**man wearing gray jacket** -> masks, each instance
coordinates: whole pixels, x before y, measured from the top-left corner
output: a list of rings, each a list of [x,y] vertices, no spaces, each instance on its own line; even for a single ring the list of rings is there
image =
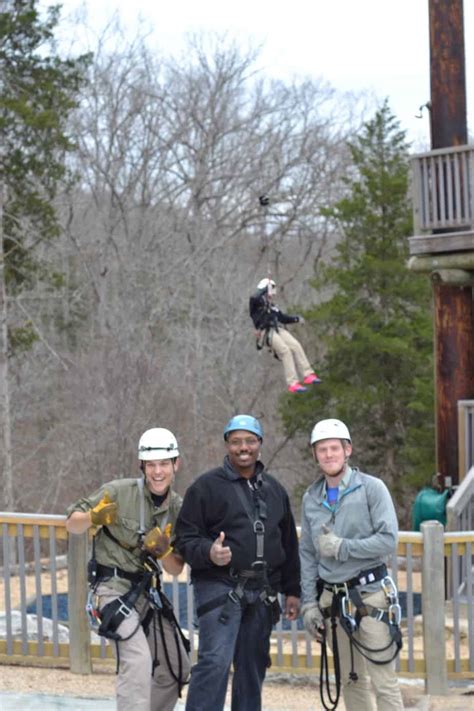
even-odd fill
[[[326,637],[339,661],[339,671],[336,675],[337,688],[341,683],[346,708],[352,711],[398,711],[404,708],[395,669],[395,658],[401,646],[400,613],[396,587],[387,572],[386,558],[397,550],[398,524],[391,496],[383,481],[351,467],[348,462],[352,449],[350,433],[345,424],[338,419],[327,419],[316,423],[311,434],[311,444],[314,458],[322,474],[303,495],[300,550],[302,585],[302,614],[306,630],[323,645],[323,656]],[[376,706],[374,707],[372,689],[375,693]]]

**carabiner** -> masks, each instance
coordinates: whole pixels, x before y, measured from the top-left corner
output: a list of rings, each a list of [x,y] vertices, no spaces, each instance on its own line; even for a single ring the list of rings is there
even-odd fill
[[[352,615],[350,609],[350,598],[344,595],[340,597],[341,611],[341,617],[342,617],[349,622],[352,632],[355,632],[357,629],[357,625],[356,621]]]
[[[387,575],[382,579],[381,584],[383,590],[390,604],[398,604],[398,591],[396,586],[391,576]]]
[[[99,611],[93,601],[93,597],[94,593],[91,591],[89,591],[85,608],[89,623],[92,628],[98,628],[101,623],[101,619]]]
[[[390,624],[392,624],[396,626],[400,626],[401,618],[401,608],[398,603],[394,603],[389,606],[388,612],[388,616]]]

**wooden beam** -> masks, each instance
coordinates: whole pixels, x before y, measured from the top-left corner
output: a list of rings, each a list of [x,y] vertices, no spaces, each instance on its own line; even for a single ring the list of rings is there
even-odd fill
[[[442,253],[463,252],[474,252],[474,231],[467,231],[465,232],[454,232],[441,234],[423,235],[417,235],[409,238],[409,250],[410,256],[422,254]]]

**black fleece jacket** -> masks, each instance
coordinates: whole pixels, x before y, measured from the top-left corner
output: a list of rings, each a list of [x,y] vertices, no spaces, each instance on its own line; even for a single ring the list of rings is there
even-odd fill
[[[230,569],[250,569],[256,557],[256,539],[249,513],[254,511],[253,494],[246,480],[234,471],[226,456],[223,466],[204,473],[187,489],[176,524],[176,538],[175,547],[191,567],[192,578],[230,578]],[[261,486],[258,492],[266,503],[267,517],[265,521],[264,556],[268,566],[269,580],[273,588],[287,595],[300,596],[300,570],[297,534],[288,496],[282,485],[271,475],[265,471],[261,462],[257,462],[256,474],[261,476]],[[210,547],[222,530],[225,534],[224,545],[230,546],[232,553],[231,566],[216,566],[209,558]],[[234,487],[240,487],[249,503],[248,513]]]
[[[256,329],[261,329],[274,328],[278,331],[278,323],[286,324],[299,323],[299,316],[286,314],[279,309],[279,307],[270,302],[266,296],[267,289],[259,289],[249,298],[249,313]]]

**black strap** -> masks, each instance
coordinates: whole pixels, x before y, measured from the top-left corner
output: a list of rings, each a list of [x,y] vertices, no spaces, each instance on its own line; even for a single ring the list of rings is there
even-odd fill
[[[200,617],[209,611],[218,607],[225,604],[228,598],[228,593],[225,593],[217,597],[213,598],[207,602],[197,607],[196,614],[198,618]]]
[[[252,512],[250,503],[243,490],[241,481],[235,482],[235,490],[252,525],[256,540],[256,555],[255,560],[262,563],[264,562],[264,549],[265,521],[267,517],[267,509],[266,502],[261,495],[261,489],[263,485],[263,479],[261,473],[258,473],[256,481],[253,486],[248,479],[247,483],[252,493],[254,508]]]
[[[358,586],[363,586],[375,582],[382,580],[387,574],[387,566],[383,563],[375,568],[363,571],[357,576],[346,582],[348,589]]]
[[[135,573],[126,571],[120,568],[107,566],[98,563],[96,569],[97,573],[96,576],[98,579],[103,578],[109,579],[113,577],[117,577],[126,579],[133,583],[139,583],[143,580],[144,574],[143,572],[137,572]]]
[[[380,581],[387,576],[387,568],[385,564],[381,564],[373,568],[361,571],[358,575],[346,581],[340,582],[329,582],[321,578],[318,581],[318,593],[323,588],[332,592],[335,588],[345,588],[349,590],[358,586],[364,586],[371,583]]]

